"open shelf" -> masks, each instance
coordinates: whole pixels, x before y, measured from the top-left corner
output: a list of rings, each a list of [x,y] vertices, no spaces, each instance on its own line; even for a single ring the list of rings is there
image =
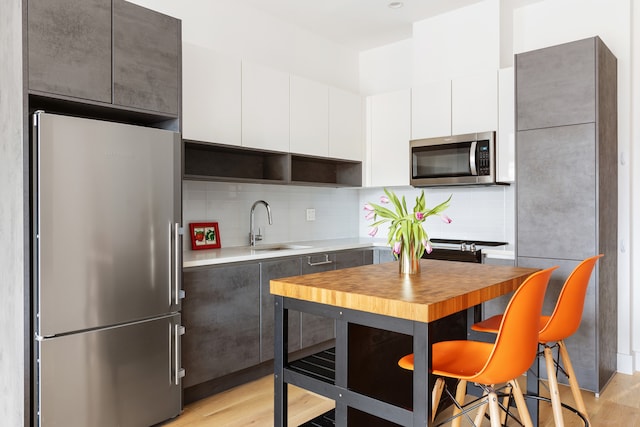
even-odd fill
[[[307,156],[294,154],[253,149],[188,140],[184,140],[184,167],[183,178],[189,180],[200,180],[234,182],[246,182],[338,187],[360,187],[362,183],[362,162]]]
[[[184,179],[254,182],[286,183],[288,180],[289,160],[287,153],[280,153],[246,149],[189,141],[184,141]]]

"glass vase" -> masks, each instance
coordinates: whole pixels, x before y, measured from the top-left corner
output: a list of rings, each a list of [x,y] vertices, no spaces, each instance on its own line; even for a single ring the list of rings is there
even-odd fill
[[[410,245],[409,251],[402,250],[399,257],[399,270],[400,274],[408,275],[420,273],[420,258],[418,258],[412,245]]]

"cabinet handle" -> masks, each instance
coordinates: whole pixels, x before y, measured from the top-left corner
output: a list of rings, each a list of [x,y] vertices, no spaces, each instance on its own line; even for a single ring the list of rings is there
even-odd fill
[[[174,266],[174,304],[179,306],[181,294],[180,278],[181,266],[179,265],[180,257],[179,250],[180,252],[180,239],[181,231],[179,223],[174,223],[174,249],[173,247],[174,258],[173,262]]]
[[[329,255],[327,254],[325,254],[325,260],[323,261],[313,263],[311,260],[311,256],[308,256],[307,258],[307,262],[309,266],[318,266],[322,265],[329,264],[333,263],[333,261],[329,259]]]

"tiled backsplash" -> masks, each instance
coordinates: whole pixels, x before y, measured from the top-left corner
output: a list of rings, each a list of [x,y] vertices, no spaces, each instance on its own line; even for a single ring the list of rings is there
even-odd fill
[[[256,200],[264,200],[270,204],[274,223],[269,226],[264,206],[257,206],[255,212],[255,229],[260,228],[264,238],[261,244],[363,236],[368,236],[370,221],[365,220],[363,206],[366,202],[378,202],[383,192],[382,188],[343,189],[296,186],[183,181],[183,223],[187,230],[190,222],[215,221],[219,223],[220,239],[223,247],[248,245],[250,207]],[[512,186],[497,186],[492,187],[457,187],[425,188],[427,206],[434,206],[453,194],[450,207],[445,213],[453,219],[452,224],[446,224],[437,217],[428,218],[425,228],[432,238],[455,238],[514,242],[514,190]],[[394,188],[399,197],[404,195],[411,210],[420,191],[410,187]],[[306,209],[315,209],[315,221],[306,221]],[[184,233],[184,248],[189,250],[191,246],[188,233]],[[377,237],[386,237],[386,229],[381,228]]]
[[[223,247],[248,245],[251,207],[256,200],[265,200],[271,206],[273,225],[268,224],[265,206],[258,205],[255,210],[255,231],[260,228],[264,238],[261,244],[337,238],[358,236],[359,223],[359,201],[357,189],[342,189],[296,186],[183,181],[183,224],[187,230],[189,222],[215,221],[219,223],[220,240]],[[306,221],[306,209],[315,209],[315,221]],[[191,246],[188,234],[185,233],[184,247],[189,250]]]
[[[512,249],[514,242],[514,219],[515,194],[513,186],[478,186],[476,187],[449,187],[425,188],[426,206],[433,207],[444,201],[452,194],[450,206],[444,213],[453,220],[449,225],[443,222],[439,216],[433,216],[426,219],[424,228],[431,238],[468,239],[490,241],[507,241]],[[408,209],[412,209],[415,204],[415,200],[421,190],[409,187],[393,188],[399,198],[405,196]],[[366,202],[379,203],[379,199],[384,193],[382,188],[370,188],[360,190],[360,198],[362,207]],[[367,221],[362,213],[360,217],[360,236],[366,236],[370,229],[369,225],[373,221]],[[386,238],[388,228],[383,226],[379,230],[377,236]]]

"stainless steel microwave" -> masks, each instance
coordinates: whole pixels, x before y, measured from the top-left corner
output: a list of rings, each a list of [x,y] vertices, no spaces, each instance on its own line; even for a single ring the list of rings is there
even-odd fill
[[[445,185],[466,185],[479,184],[488,185],[496,183],[495,160],[495,131],[415,140],[410,141],[411,159],[411,168],[410,185],[417,187]]]

